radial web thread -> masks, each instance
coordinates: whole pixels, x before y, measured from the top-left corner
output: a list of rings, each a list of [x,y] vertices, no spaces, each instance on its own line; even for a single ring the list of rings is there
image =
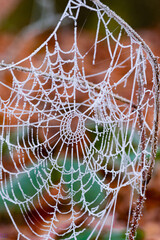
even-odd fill
[[[5,94],[0,95],[0,151],[1,155],[0,162],[1,183],[0,196],[17,232],[17,239],[79,239],[99,239],[103,234],[110,239],[116,227],[116,223],[119,216],[118,206],[122,190],[126,189],[128,200],[128,219],[125,231],[129,231],[133,201],[136,201],[137,196],[146,194],[142,191],[144,184],[144,173],[148,170],[151,163],[154,133],[156,84],[154,78],[155,73],[153,63],[149,54],[144,48],[142,43],[121,24],[107,7],[103,7],[98,1],[93,2],[82,0],[69,0],[66,8],[54,31],[44,43],[28,57],[15,64],[9,65],[2,63],[3,67],[0,72],[1,78],[0,86]],[[86,34],[84,28],[78,28],[80,18],[86,11],[96,17],[97,24],[95,33],[88,37],[87,42],[82,39]],[[61,27],[67,20],[72,28],[69,33]],[[16,215],[13,209],[16,209]]]

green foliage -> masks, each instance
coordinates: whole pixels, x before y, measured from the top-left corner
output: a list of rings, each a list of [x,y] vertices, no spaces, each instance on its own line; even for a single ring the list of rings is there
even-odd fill
[[[92,240],[96,239],[97,234],[98,236],[98,232],[97,230],[93,232],[93,229],[89,228],[85,229],[81,234],[80,232],[79,236],[77,231],[75,234],[77,234],[78,236],[76,238],[78,240],[87,240],[90,235],[90,238],[88,239]],[[126,239],[126,235],[125,232],[121,231],[117,231],[112,233],[112,236],[110,240],[124,240]],[[144,232],[142,230],[138,229],[137,232],[135,239],[136,240],[144,240]],[[103,233],[99,236],[98,240],[109,240],[110,233],[109,235],[109,233],[107,234],[103,234]],[[62,237],[59,237],[58,240],[66,239],[67,237],[71,237],[67,234]],[[72,238],[69,240],[75,240],[75,238]],[[83,229],[79,229],[79,231],[81,230]]]
[[[63,175],[61,175],[61,172],[54,168],[51,170],[52,166],[49,160],[42,163],[35,168],[24,174],[18,174],[10,178],[5,186],[4,191],[9,195],[10,201],[6,200],[5,201],[11,212],[17,214],[21,211],[18,205],[14,203],[14,199],[18,200],[22,202],[26,200],[25,196],[27,196],[27,199],[34,196],[39,188],[43,187],[45,179],[49,185],[58,184],[61,178],[66,182],[65,187],[68,189],[71,196],[79,208],[83,206],[85,198],[85,203],[90,210],[95,209],[95,213],[99,213],[106,204],[108,197],[106,192],[101,187],[99,179],[101,178],[100,174],[88,170],[87,164],[81,164],[75,159],[66,159],[64,169]],[[85,240],[91,235],[91,240],[95,239],[98,233],[95,230],[92,234],[93,229],[89,228],[84,229],[78,229],[76,234],[77,235],[77,240]],[[111,240],[125,240],[125,232],[113,232]],[[132,140],[134,148],[138,147],[139,140],[139,136],[136,131]],[[0,211],[2,217],[6,211],[2,197],[0,196]],[[99,150],[101,145],[103,141],[103,133],[95,143],[95,148]],[[14,131],[10,136],[10,140],[13,144],[17,144],[17,135]],[[140,230],[138,230],[136,240],[144,240],[144,233]],[[98,240],[109,240],[109,234],[106,235],[102,233]],[[7,143],[3,142],[3,154],[7,155],[8,149]],[[93,132],[90,137],[94,139],[96,131],[95,130],[95,126],[90,126],[90,128]],[[26,136],[28,131],[24,131],[24,135],[20,130],[19,140],[21,140],[22,136]],[[105,131],[105,139],[109,137],[110,131],[108,128],[108,131]],[[101,133],[104,131],[102,126],[98,126],[98,132]],[[128,131],[127,142],[132,132]],[[122,137],[123,136],[119,135],[119,141],[121,145]],[[59,239],[66,239],[69,235],[64,235],[64,237]],[[73,174],[71,171],[70,171],[72,166],[74,170]],[[126,154],[130,150],[126,147]],[[63,159],[61,159],[62,165],[63,167]],[[51,178],[47,178],[50,173]],[[134,153],[129,152],[130,156]],[[22,193],[21,189],[23,189],[23,195]],[[110,135],[110,141],[112,138]]]
[[[9,179],[8,179],[7,183],[3,189],[4,190],[0,189],[2,196],[1,195],[0,196],[0,213],[2,213],[6,211],[4,206],[2,197],[3,195],[5,198],[5,192],[7,196],[8,194],[9,196],[10,200],[9,202],[6,198],[5,200],[11,212],[15,212],[20,211],[19,206],[20,205],[14,204],[14,200],[22,202],[26,201],[26,196],[28,200],[28,198],[32,198],[37,192],[37,188],[38,190],[41,186],[43,189],[43,186],[44,182],[42,182],[42,178],[47,181],[48,175],[47,177],[46,173],[50,166],[50,162],[46,162],[39,165],[35,168],[30,170],[29,173],[21,173],[16,175],[18,176],[14,176]],[[21,189],[23,189],[23,195],[21,190]]]
[[[160,148],[158,148],[156,156],[156,161],[160,161]]]
[[[136,0],[129,0],[131,1],[125,0],[120,0],[122,1],[116,0],[109,1],[107,0],[102,0],[103,3],[106,4],[119,15],[133,27],[136,28],[148,27],[152,27],[158,25],[160,22],[160,16],[159,12],[160,6],[160,1],[158,0],[151,0],[153,1],[147,0],[140,0],[142,1]]]
[[[73,197],[73,200],[79,204],[81,206],[82,206],[84,202],[84,197],[89,209],[94,208],[96,208],[101,203],[102,203],[105,198],[106,194],[106,191],[102,190],[100,184],[98,180],[98,175],[94,175],[94,173],[88,171],[86,165],[81,165],[79,169],[78,163],[75,159],[73,162],[73,166],[76,171],[72,174],[71,172],[66,172],[63,176],[63,178],[67,184],[66,185]],[[71,165],[71,161],[67,160],[65,165],[65,169],[70,169]],[[82,190],[83,188],[84,196],[82,196],[82,195]]]
[[[131,1],[125,0],[120,0],[122,1],[116,0],[101,0],[103,3],[107,5],[118,14],[133,27],[136,28],[136,27],[140,28],[145,27],[150,27],[158,25],[160,22],[160,16],[159,12],[160,6],[160,1],[158,0],[151,0],[153,1],[147,0],[140,0],[142,1],[136,0],[129,0]],[[58,12],[63,12],[64,9],[68,1],[64,0],[63,3],[58,0],[55,0],[56,6]],[[91,17],[88,10],[84,16],[85,16],[90,19],[86,27],[89,28],[94,28],[95,18],[93,18],[93,14]],[[83,18],[83,15],[80,20],[81,25],[83,25],[85,21],[86,18]]]
[[[35,0],[22,0],[24,1],[20,1],[19,5],[15,8],[13,12],[2,21],[0,25],[0,30],[3,31],[7,31],[16,32],[22,29],[27,25],[31,22],[30,21],[32,13],[32,9],[34,1]],[[38,13],[38,8],[37,11]]]
[[[159,12],[160,6],[160,0],[140,0],[142,1],[136,0],[130,0],[132,1],[124,0],[121,1],[117,0],[108,1],[106,0],[102,0],[103,3],[107,5],[118,14],[125,20],[134,28],[157,26],[160,22],[160,16]],[[35,0],[22,0],[19,4],[0,24],[0,30],[7,31],[12,31],[16,32],[21,30],[31,22],[31,19],[35,21],[39,19],[41,15],[42,10],[39,4],[37,4]],[[80,15],[79,20],[79,25],[85,28],[90,29],[95,29],[97,25],[97,19],[96,14],[90,14],[90,11],[84,8]],[[69,0],[58,1],[60,0],[54,0],[55,7],[57,12],[63,12],[65,7]],[[36,10],[33,14],[33,5]],[[90,1],[88,4],[93,5]],[[53,14],[55,14],[54,9],[53,10]]]

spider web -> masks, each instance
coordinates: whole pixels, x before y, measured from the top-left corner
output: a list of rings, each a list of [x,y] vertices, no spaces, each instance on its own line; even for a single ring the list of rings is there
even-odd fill
[[[93,3],[80,0],[69,0],[66,8],[55,30],[41,46],[29,56],[16,64],[8,65],[1,63],[3,67],[1,73],[3,79],[0,84],[2,90],[0,101],[1,124],[0,149],[1,186],[0,193],[1,198],[17,232],[17,239],[74,239],[98,239],[104,235],[111,239],[118,217],[118,207],[120,191],[124,188],[128,194],[128,221],[126,221],[126,234],[129,230],[132,208],[132,204],[138,196],[146,194],[142,190],[144,183],[143,173],[148,170],[151,163],[153,143],[156,134],[154,123],[156,114],[154,113],[156,92],[155,73],[153,63],[149,54],[144,48],[143,44],[131,33],[129,27],[119,22],[116,15],[98,2]],[[94,35],[88,37],[88,41],[82,41],[83,28],[78,29],[80,16],[85,17],[86,11],[96,16],[97,26]],[[61,27],[67,20],[72,27],[71,29],[68,36]],[[12,210],[16,209],[17,213]]]

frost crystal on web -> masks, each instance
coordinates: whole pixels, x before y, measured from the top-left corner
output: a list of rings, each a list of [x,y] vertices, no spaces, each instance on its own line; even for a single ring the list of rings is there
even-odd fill
[[[66,8],[54,31],[42,45],[28,57],[15,64],[9,65],[2,62],[1,66],[0,127],[1,132],[0,139],[0,170],[1,176],[0,201],[4,204],[7,211],[17,232],[17,239],[78,239],[110,239],[116,228],[122,212],[121,205],[122,198],[126,198],[128,203],[125,210],[128,217],[122,220],[125,224],[126,238],[133,239],[138,222],[145,195],[146,184],[149,179],[154,162],[157,142],[158,102],[158,81],[157,64],[153,54],[143,41],[128,25],[106,6],[102,5],[99,1],[69,0]],[[87,12],[95,17],[97,23],[95,32],[89,35],[83,28],[79,28],[79,19],[85,18]],[[66,31],[62,26],[67,22],[72,26],[71,30]],[[137,207],[133,211],[132,203],[137,201]]]

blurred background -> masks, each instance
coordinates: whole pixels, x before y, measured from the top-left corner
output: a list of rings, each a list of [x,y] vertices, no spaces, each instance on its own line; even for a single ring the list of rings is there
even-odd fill
[[[15,62],[27,56],[41,44],[49,35],[53,30],[57,23],[68,1],[69,0],[0,0],[0,61],[4,60],[7,63]],[[103,0],[102,2],[107,5],[119,15],[137,31],[150,47],[156,56],[160,56],[160,0],[118,0]],[[140,233],[137,239],[154,240],[160,240],[160,151],[158,150],[156,161],[156,165],[152,180],[150,181],[147,192],[147,199],[145,204],[143,217],[140,224]],[[86,11],[86,18],[89,19],[88,25],[85,25],[85,30],[89,32],[94,31],[97,27],[92,16]],[[85,19],[80,19],[80,27],[84,28]],[[3,220],[1,213],[1,206],[0,208],[0,221],[2,224]],[[0,233],[4,232],[4,224],[0,229]],[[125,198],[121,208],[125,207]],[[64,28],[69,29],[67,22]],[[2,238],[2,234],[1,234],[0,239],[7,239],[6,237]]]
[[[0,0],[0,35],[1,33],[0,42],[0,53],[1,59],[8,57],[15,58],[18,53],[12,54],[14,47],[14,43],[17,47],[17,40],[19,43],[18,48],[22,47],[22,45],[26,46],[26,42],[30,39],[37,36],[47,36],[54,28],[56,24],[68,1],[69,0],[10,0],[6,1],[4,0]],[[140,0],[120,0],[103,0],[102,2],[106,4],[119,15],[135,29],[139,32],[142,37],[143,37],[152,49],[155,54],[159,56],[160,54],[159,42],[160,30],[160,0]],[[86,11],[86,16],[88,24],[84,26],[85,19],[80,19],[79,24],[80,22],[81,27],[85,28],[89,31],[93,31],[96,27],[96,21],[90,13]],[[34,49],[40,44],[37,39],[37,45],[32,44]],[[25,50],[24,54],[28,54],[27,50]]]

